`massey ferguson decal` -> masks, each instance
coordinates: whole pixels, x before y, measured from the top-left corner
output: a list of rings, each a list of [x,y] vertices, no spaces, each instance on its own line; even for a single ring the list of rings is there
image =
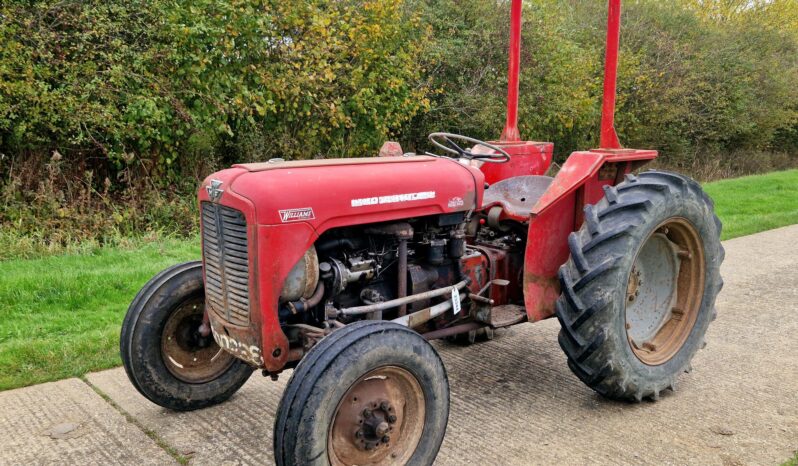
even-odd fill
[[[212,179],[209,184],[205,188],[208,194],[209,198],[212,202],[217,202],[220,198],[224,191],[221,187],[223,183],[221,180]]]
[[[433,191],[428,191],[422,192],[390,195],[375,197],[355,199],[351,199],[351,206],[356,207],[404,202],[430,199],[434,199],[437,194]]]
[[[300,221],[311,220],[315,219],[314,213],[312,208],[307,207],[305,208],[297,208],[293,209],[279,210],[280,218],[283,223]]]

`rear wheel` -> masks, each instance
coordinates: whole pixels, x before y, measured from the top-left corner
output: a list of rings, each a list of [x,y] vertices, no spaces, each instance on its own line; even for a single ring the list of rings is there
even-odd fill
[[[133,301],[123,322],[120,340],[120,352],[127,375],[136,389],[147,398],[160,406],[175,410],[191,410],[219,403],[229,398],[246,382],[254,369],[221,349],[211,335],[203,336],[198,332],[203,320],[205,301],[201,262],[189,262],[171,267],[158,274],[145,285]]]
[[[448,419],[449,399],[448,381],[442,362],[432,346],[417,333],[403,326],[383,321],[361,321],[337,330],[320,342],[301,360],[289,382],[279,406],[274,431],[275,459],[278,465],[351,465],[432,464],[443,440]]]
[[[559,269],[562,291],[555,310],[562,327],[558,340],[568,358],[569,367],[582,381],[602,395],[615,399],[640,400],[647,397],[657,399],[665,388],[675,389],[677,374],[690,369],[692,357],[704,344],[704,336],[709,324],[715,317],[714,301],[723,284],[718,271],[725,254],[719,240],[721,225],[714,213],[712,202],[695,181],[674,173],[651,171],[636,176],[630,175],[618,186],[605,188],[605,197],[598,204],[585,207],[585,222],[581,229],[568,237],[571,259]]]

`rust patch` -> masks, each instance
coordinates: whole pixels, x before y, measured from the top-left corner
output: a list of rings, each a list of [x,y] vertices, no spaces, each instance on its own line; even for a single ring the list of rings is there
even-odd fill
[[[259,342],[253,331],[249,328],[244,328],[228,325],[218,316],[214,310],[210,310],[208,313],[214,340],[223,349],[234,356],[259,368],[264,367],[264,361]]]
[[[525,294],[530,292],[529,288],[534,288],[537,290],[532,294],[544,297],[534,302],[531,308],[527,305],[528,320],[533,322],[545,319],[553,316],[556,301],[560,294],[560,285],[558,277],[548,277],[536,275],[530,272],[524,272],[524,282]]]
[[[422,389],[418,380],[406,370],[395,366],[385,366],[374,370],[362,377],[351,386],[338,405],[328,437],[328,449],[331,465],[367,464],[407,464],[421,439],[425,421],[426,406]]]
[[[616,180],[618,176],[618,163],[604,163],[600,168],[598,172],[598,180]]]

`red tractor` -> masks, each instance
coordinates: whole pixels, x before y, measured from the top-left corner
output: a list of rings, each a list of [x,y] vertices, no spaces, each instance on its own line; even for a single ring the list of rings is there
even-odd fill
[[[466,342],[492,338],[494,329],[556,316],[561,324],[559,342],[575,375],[600,395],[621,400],[657,399],[689,366],[715,314],[714,301],[722,285],[718,270],[725,254],[719,240],[721,227],[709,198],[694,180],[672,172],[635,170],[656,157],[656,151],[621,148],[613,125],[621,0],[610,0],[600,149],[572,153],[554,178],[545,176],[552,160],[553,144],[521,140],[516,125],[522,1],[512,0],[507,124],[500,141],[489,143],[444,132],[429,137],[443,155],[403,154],[389,143],[377,158],[265,162],[237,165],[208,176],[199,191],[203,259],[165,269],[142,288],[129,308],[121,332],[121,353],[130,382],[153,403],[175,410],[191,410],[223,402],[241,387],[256,368],[273,377],[287,368],[295,368],[278,408],[274,430],[274,453],[277,464],[430,464],[436,456],[447,428],[449,389],[446,371],[430,340],[444,338]]]

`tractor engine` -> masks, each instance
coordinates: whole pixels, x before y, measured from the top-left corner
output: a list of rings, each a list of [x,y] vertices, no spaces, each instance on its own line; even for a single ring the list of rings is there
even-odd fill
[[[409,219],[405,221],[338,228],[324,233],[294,267],[285,282],[280,297],[279,317],[281,326],[293,327],[297,324],[320,326],[326,321],[337,318],[344,324],[361,319],[391,319],[424,309],[452,296],[445,296],[416,300],[401,307],[350,316],[341,313],[342,309],[374,304],[408,296],[413,296],[466,281],[467,287],[461,292],[476,294],[484,290],[486,299],[493,299],[494,304],[523,303],[521,287],[506,285],[485,290],[486,285],[493,279],[508,279],[513,283],[519,283],[518,277],[508,277],[511,270],[519,271],[523,257],[525,237],[505,227],[507,231],[489,227],[481,214],[470,219],[465,211],[447,214]],[[472,317],[469,308],[447,321],[442,318],[428,322],[425,330],[434,330],[449,326],[457,320]]]

